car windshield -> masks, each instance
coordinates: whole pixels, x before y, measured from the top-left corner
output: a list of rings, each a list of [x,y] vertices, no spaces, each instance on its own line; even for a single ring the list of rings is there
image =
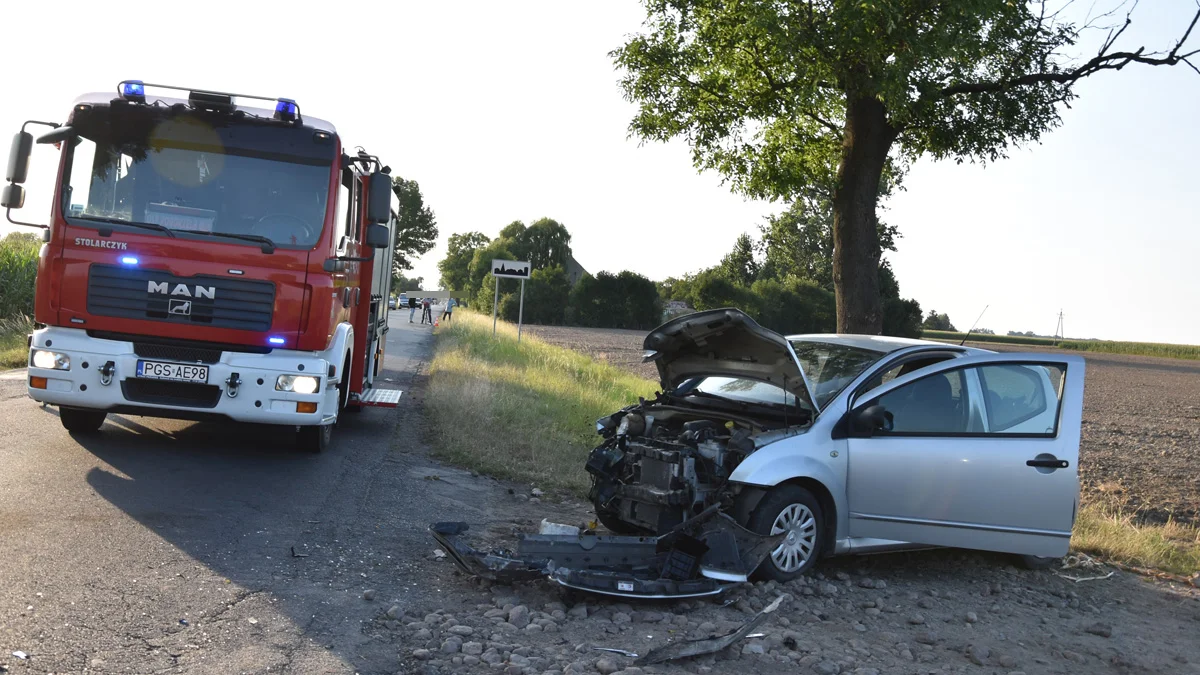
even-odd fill
[[[816,405],[822,409],[855,378],[870,366],[884,356],[886,352],[864,349],[835,343],[803,340],[792,340],[791,344],[800,362],[801,368],[812,390],[811,394]]]
[[[310,129],[270,123],[254,118],[181,111],[154,106],[125,106],[77,109],[70,125],[78,134],[69,145],[68,170],[64,172],[63,212],[78,225],[89,219],[120,227],[121,221],[205,236],[227,235],[268,239],[280,247],[309,249],[317,242],[324,222],[334,157],[334,145],[331,134],[317,135]]]
[[[797,400],[794,395],[773,384],[750,379],[713,376],[693,379],[686,382],[677,389],[676,393],[683,395],[705,394],[740,402],[775,405],[797,406]]]

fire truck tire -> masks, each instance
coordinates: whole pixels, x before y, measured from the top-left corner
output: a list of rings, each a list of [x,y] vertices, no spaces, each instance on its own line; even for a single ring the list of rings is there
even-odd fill
[[[72,434],[90,434],[98,432],[105,420],[107,413],[102,410],[92,410],[60,407],[59,412],[60,421],[65,429]]]
[[[332,443],[333,424],[327,425],[315,426],[303,426],[299,428],[297,435],[297,445],[300,450],[311,453],[320,453],[329,448]]]

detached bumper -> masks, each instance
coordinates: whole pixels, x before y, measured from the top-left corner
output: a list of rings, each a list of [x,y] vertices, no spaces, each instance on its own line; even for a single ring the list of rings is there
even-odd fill
[[[274,349],[270,354],[222,352],[217,362],[199,363],[136,355],[132,342],[93,338],[81,329],[50,327],[34,332],[31,351],[46,350],[69,358],[69,370],[29,367],[27,386],[30,397],[47,404],[171,418],[194,419],[221,418],[241,422],[302,426],[330,424],[337,420],[338,390],[329,377],[330,362],[311,352]],[[204,365],[209,369],[206,383],[186,383],[137,377],[138,360]],[[275,390],[279,375],[309,375],[320,379],[319,389],[311,395]],[[314,412],[297,412],[308,408]]]

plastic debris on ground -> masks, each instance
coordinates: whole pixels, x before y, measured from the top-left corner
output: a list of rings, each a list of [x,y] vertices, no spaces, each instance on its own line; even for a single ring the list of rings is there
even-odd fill
[[[474,548],[464,537],[470,526],[461,522],[432,523],[430,533],[461,570],[471,575],[505,584],[547,578],[563,586],[589,592],[640,599],[695,597],[718,594],[735,583],[744,582],[785,535],[760,535],[745,529],[714,505],[658,537],[609,535],[543,520],[538,534],[518,534],[516,550],[502,549],[482,550]]]

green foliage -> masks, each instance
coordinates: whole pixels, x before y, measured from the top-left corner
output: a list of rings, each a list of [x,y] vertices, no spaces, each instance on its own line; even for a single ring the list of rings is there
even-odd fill
[[[754,256],[754,245],[749,235],[744,233],[737,238],[733,250],[722,259],[720,266],[722,272],[731,282],[745,286],[752,284],[759,274],[759,265]]]
[[[565,313],[570,297],[570,285],[564,268],[559,265],[547,268],[534,270],[526,284],[525,322],[533,324],[550,325],[562,325],[565,321]]]
[[[571,252],[569,231],[561,223],[549,218],[542,218],[529,225],[509,246],[518,260],[529,261],[533,270],[557,266],[565,268]]]
[[[902,299],[898,297],[885,297],[883,301],[883,335],[912,338],[921,338],[922,330],[921,326],[922,314],[919,303],[913,299]]]
[[[34,309],[34,293],[39,251],[42,243],[37,235],[26,233],[11,233],[0,240],[0,319],[14,319],[18,317],[32,317]]]
[[[489,240],[487,236],[479,232],[469,232],[450,235],[448,241],[448,251],[446,257],[437,264],[440,275],[442,288],[462,292],[465,297],[469,297],[472,291],[469,281],[471,264],[476,250],[488,244]]]
[[[395,296],[402,292],[414,290],[425,290],[423,284],[423,277],[419,277],[411,278],[407,277],[402,274],[393,275],[392,284],[392,292]]]
[[[809,279],[830,290],[834,290],[833,269],[834,236],[833,231],[834,211],[832,203],[825,196],[810,196],[798,197],[783,213],[768,217],[766,224],[760,226],[761,239],[757,248],[763,256],[762,275],[768,278],[782,279],[791,276]],[[897,227],[887,225],[881,221],[876,224],[880,251],[896,251],[896,241],[900,236]],[[882,297],[889,297],[886,292],[881,292]]]
[[[481,308],[490,308],[492,304],[492,294],[494,289],[491,263],[493,259],[516,259],[507,247],[504,239],[497,239],[475,250],[468,269],[468,274],[462,291],[465,297],[475,297],[483,299],[485,286],[486,286],[486,301],[477,306]],[[501,291],[505,292],[506,288],[502,286]]]
[[[921,325],[923,329],[945,331],[958,331],[951,322],[947,314],[943,313],[939,314],[935,310],[931,309]]]
[[[412,268],[412,258],[426,253],[435,246],[438,235],[436,219],[431,209],[425,204],[417,182],[393,176],[393,190],[397,198],[396,212],[397,216],[392,273],[394,277]]]
[[[836,309],[832,292],[821,287],[814,281],[790,277],[782,281],[770,280],[758,280],[750,289],[754,302],[751,313],[759,323],[781,333],[787,334],[832,332],[836,326]]]
[[[632,271],[623,271],[618,274],[603,271],[594,276],[586,273],[570,291],[570,310],[567,320],[580,326],[640,329],[649,329],[661,324],[661,302],[654,282]]]

